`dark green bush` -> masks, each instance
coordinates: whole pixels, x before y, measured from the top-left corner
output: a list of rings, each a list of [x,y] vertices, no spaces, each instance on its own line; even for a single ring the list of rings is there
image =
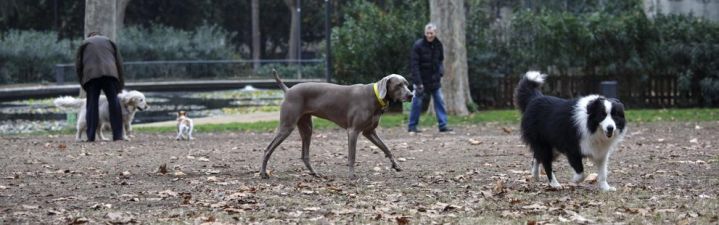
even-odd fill
[[[78,45],[79,40],[72,41],[68,40],[57,40],[57,34],[53,32],[28,31],[10,30],[0,36],[0,84],[33,83],[39,83],[54,82],[54,65],[60,63],[65,63],[69,62],[73,59],[74,53],[73,49]]]
[[[715,80],[719,81],[719,62],[719,24],[689,16],[659,16],[652,20],[648,19],[641,9],[641,1],[607,2],[607,7],[599,7],[594,10],[563,10],[544,7],[534,10],[516,7],[511,18],[498,21],[495,15],[486,11],[491,1],[471,1],[467,27],[469,76],[470,86],[474,100],[482,105],[493,105],[495,94],[501,91],[497,82],[508,76],[516,77],[531,69],[538,69],[556,76],[562,75],[575,76],[596,75],[606,77],[627,77],[635,81],[632,88],[645,88],[649,78],[656,76],[667,76],[676,77],[679,90],[686,99],[679,99],[679,105],[685,105],[718,102]]]
[[[400,74],[409,78],[409,58],[412,45],[418,38],[422,37],[424,24],[428,22],[428,8],[425,2],[419,2],[402,5],[391,6],[385,10],[372,3],[365,1],[354,1],[345,10],[345,22],[340,26],[333,28],[332,35],[334,77],[338,83],[348,84],[373,82],[389,74]]]

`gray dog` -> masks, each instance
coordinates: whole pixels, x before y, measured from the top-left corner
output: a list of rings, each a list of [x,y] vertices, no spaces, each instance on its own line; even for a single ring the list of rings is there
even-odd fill
[[[409,101],[413,96],[409,89],[407,80],[401,76],[394,74],[386,76],[378,82],[371,84],[359,84],[347,86],[325,83],[301,83],[289,88],[282,82],[275,71],[273,71],[274,78],[285,94],[280,113],[280,123],[275,137],[265,151],[260,174],[262,178],[269,178],[266,168],[269,159],[276,147],[286,139],[297,125],[302,141],[302,160],[312,176],[321,177],[312,167],[309,160],[309,148],[312,135],[312,116],[326,119],[347,130],[349,151],[349,175],[352,179],[356,178],[354,174],[357,136],[361,133],[384,152],[385,156],[389,158],[395,171],[402,171],[388,148],[377,135],[375,130],[378,125],[380,117],[391,100]]]

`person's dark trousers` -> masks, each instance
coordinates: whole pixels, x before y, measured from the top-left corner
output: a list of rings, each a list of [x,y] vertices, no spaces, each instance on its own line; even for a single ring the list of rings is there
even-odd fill
[[[121,107],[117,97],[120,85],[118,80],[115,77],[104,76],[99,78],[93,79],[87,82],[83,87],[87,95],[86,113],[87,131],[87,137],[90,142],[95,141],[96,132],[98,128],[99,118],[99,107],[98,107],[101,91],[104,91],[108,102],[110,121],[114,141],[121,140],[123,139],[123,134]]]

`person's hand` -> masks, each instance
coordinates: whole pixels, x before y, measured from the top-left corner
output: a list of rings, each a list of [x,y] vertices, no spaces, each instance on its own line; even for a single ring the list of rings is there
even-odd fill
[[[424,92],[424,88],[423,85],[415,85],[415,89],[416,95],[422,94]]]

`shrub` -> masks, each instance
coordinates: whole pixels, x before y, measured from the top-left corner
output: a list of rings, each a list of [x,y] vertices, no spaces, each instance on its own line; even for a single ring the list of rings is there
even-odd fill
[[[394,73],[409,77],[409,60],[411,48],[415,40],[422,37],[423,25],[428,22],[428,9],[425,3],[412,3],[405,5],[394,5],[385,10],[372,3],[365,1],[353,1],[346,10],[345,21],[341,26],[333,28],[332,35],[334,77],[338,83],[348,84],[373,82],[386,75]]]
[[[54,82],[54,65],[60,63],[66,63],[72,61],[74,56],[74,50],[80,41],[62,40],[58,41],[56,32],[25,31],[15,30],[11,30],[3,34],[0,40],[0,84],[31,83],[37,83]]]

